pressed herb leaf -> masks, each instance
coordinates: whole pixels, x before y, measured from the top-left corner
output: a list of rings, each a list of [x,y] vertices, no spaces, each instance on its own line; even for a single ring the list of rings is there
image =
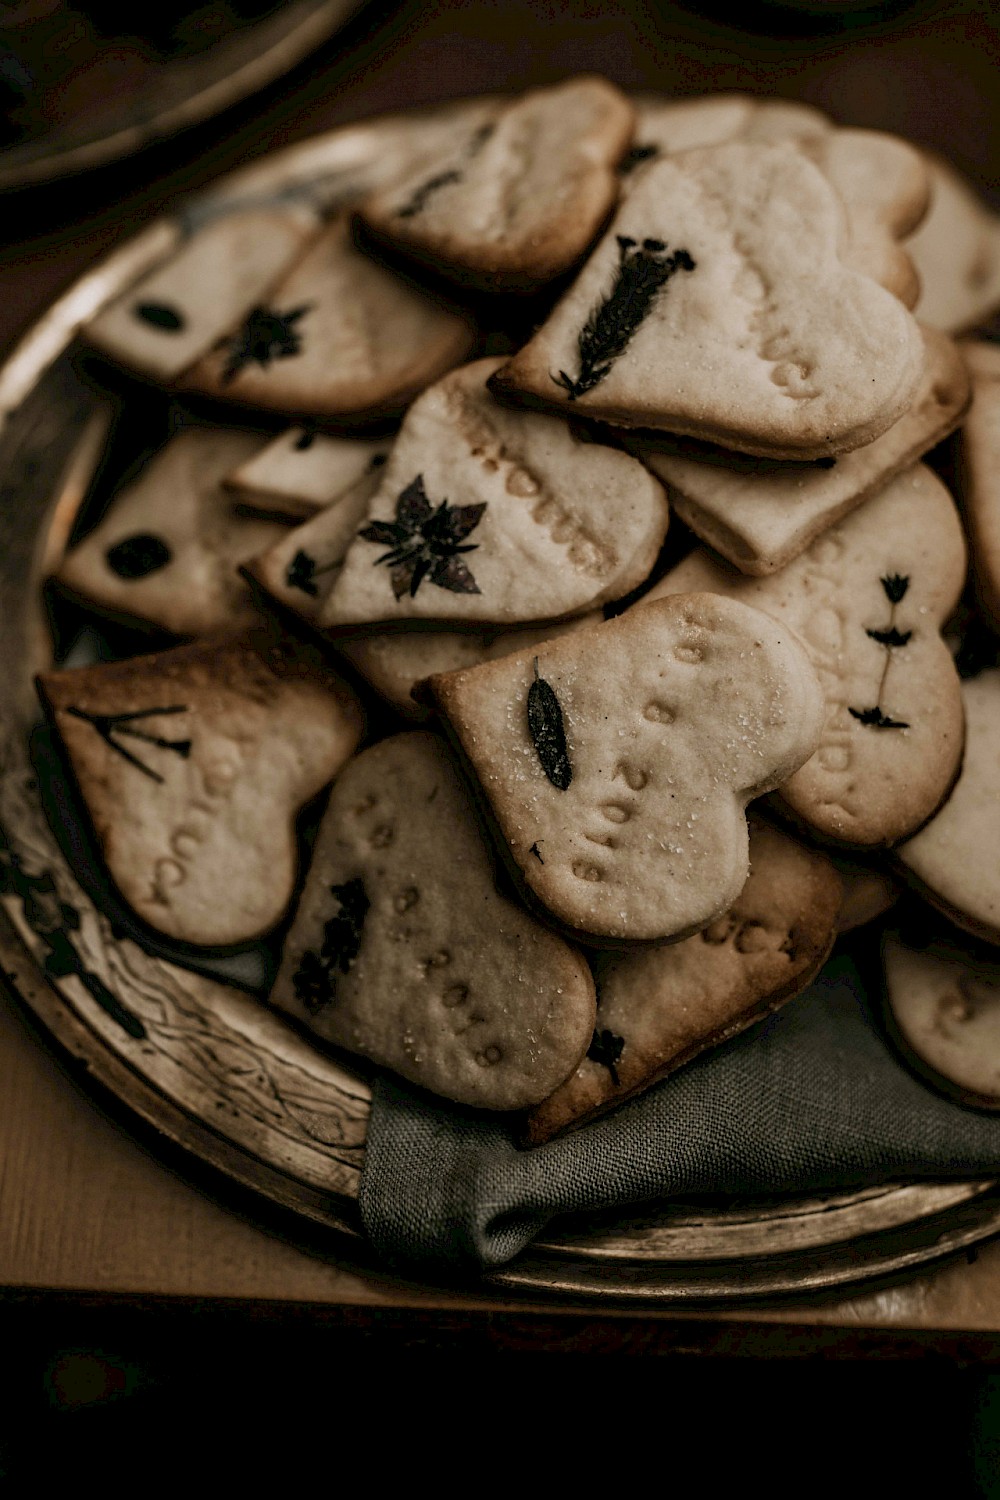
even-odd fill
[[[390,548],[373,563],[388,566],[394,597],[398,600],[407,594],[414,598],[425,577],[434,585],[458,593],[479,594],[480,590],[473,575],[459,555],[477,550],[479,544],[464,544],[464,539],[478,526],[487,507],[486,502],[470,506],[450,506],[445,499],[434,509],[426,495],[422,475],[418,475],[400,494],[396,503],[396,518],[394,522],[373,521],[359,532],[361,539]]]
[[[135,727],[136,722],[144,719],[187,712],[185,705],[174,705],[114,714],[92,714],[72,706],[65,710],[68,714],[91,724],[110,747],[124,759],[156,782],[162,784],[164,780],[162,775],[120,743],[120,737],[131,738],[157,749],[167,750],[186,760],[189,756],[192,745],[191,739],[173,740],[144,731]]]
[[[312,1015],[335,999],[337,973],[348,973],[360,949],[364,923],[370,904],[361,878],[357,877],[341,885],[330,886],[330,892],[337,904],[337,909],[324,925],[322,943],[318,953],[308,950],[303,954],[292,980],[294,992]]]
[[[625,1043],[624,1038],[607,1029],[599,1030],[595,1029],[590,1046],[586,1054],[588,1058],[605,1067],[609,1072],[615,1087],[619,1086],[620,1081],[617,1069],[617,1064],[622,1054]]]
[[[172,559],[172,553],[168,545],[158,536],[146,533],[139,533],[124,539],[107,550],[105,557],[109,567],[118,577],[129,581],[141,579],[166,566]]]
[[[540,850],[538,841],[535,841],[530,847],[529,851],[540,863],[544,864],[544,860]]]
[[[539,676],[537,656],[534,661],[534,679],[529,688],[527,703],[527,712],[529,732],[538,758],[548,780],[559,790],[567,790],[572,780],[572,768],[569,757],[562,712],[556,693],[548,682]]]
[[[185,319],[179,311],[168,304],[144,302],[135,305],[132,310],[135,317],[160,331],[172,333],[181,331],[185,326]]]
[[[316,578],[340,568],[342,564],[339,557],[321,567],[304,549],[299,549],[294,555],[286,570],[285,581],[287,587],[296,588],[313,597],[318,597],[319,590],[315,582]]]
[[[230,353],[221,377],[223,384],[230,383],[246,365],[254,363],[265,369],[275,360],[295,356],[302,351],[302,335],[296,325],[311,307],[307,304],[284,313],[277,312],[261,306],[253,308],[236,334],[219,342],[221,347],[229,348]]]
[[[619,261],[612,290],[591,313],[578,338],[580,369],[576,379],[563,370],[550,378],[564,390],[571,401],[589,392],[607,376],[613,364],[625,351],[630,341],[650,312],[658,295],[678,271],[693,272],[696,264],[687,249],[677,249],[668,255],[666,242],[649,237],[639,243],[632,237],[618,235]]]
[[[850,707],[849,711],[852,716],[864,725],[881,729],[905,729],[910,727],[909,722],[893,719],[885,714],[881,708],[877,705],[872,707],[861,710]]]

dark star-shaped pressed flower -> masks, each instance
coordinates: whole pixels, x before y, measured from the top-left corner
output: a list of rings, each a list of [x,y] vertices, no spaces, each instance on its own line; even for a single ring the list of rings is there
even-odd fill
[[[478,544],[463,544],[464,540],[478,525],[486,508],[486,503],[469,506],[450,506],[445,499],[434,509],[426,495],[422,475],[418,475],[397,498],[395,522],[373,522],[359,532],[360,538],[391,549],[374,561],[389,567],[394,596],[399,601],[407,592],[413,598],[425,577],[433,584],[457,593],[478,594],[480,590],[471,572],[459,555],[477,550]]]
[[[221,341],[220,347],[229,348],[229,357],[221,377],[224,384],[230,382],[248,364],[255,363],[266,369],[275,359],[286,358],[299,354],[302,347],[302,334],[295,326],[310,308],[307,304],[283,313],[261,306],[253,308],[236,334]]]

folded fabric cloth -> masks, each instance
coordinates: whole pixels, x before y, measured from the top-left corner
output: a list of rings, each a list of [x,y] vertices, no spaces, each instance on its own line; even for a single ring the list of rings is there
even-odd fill
[[[773,1016],[591,1125],[533,1150],[519,1149],[515,1126],[508,1117],[494,1118],[448,1105],[385,1079],[376,1085],[360,1192],[360,1210],[371,1241],[386,1260],[402,1268],[467,1275],[511,1261],[556,1215],[701,1194],[746,1196],[852,1188],[902,1179],[988,1176],[1000,1170],[1000,1118],[953,1105],[914,1078],[891,1052],[870,1012],[857,967],[843,952],[832,959],[812,987]]]

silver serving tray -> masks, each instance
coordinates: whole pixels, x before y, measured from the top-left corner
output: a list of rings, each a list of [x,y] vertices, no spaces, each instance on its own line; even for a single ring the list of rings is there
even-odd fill
[[[309,140],[225,179],[176,218],[158,220],[79,279],[28,333],[0,371],[0,601],[6,669],[0,680],[0,961],[6,986],[81,1070],[163,1138],[257,1195],[263,1222],[285,1210],[328,1237],[334,1254],[370,1263],[356,1204],[369,1110],[365,1078],[319,1052],[247,992],[164,960],[116,932],[72,874],[44,810],[30,742],[40,715],[32,677],[52,663],[53,648],[43,605],[42,583],[61,555],[107,433],[107,399],[80,367],[77,333],[83,322],[171,251],[191,225],[234,201],[320,190],[326,202],[358,190],[413,121],[399,116]],[[965,1248],[1000,1229],[1000,1185],[990,1181],[896,1184],[857,1192],[702,1208],[645,1205],[636,1213],[559,1221],[514,1263],[484,1280],[499,1293],[560,1294],[672,1306],[718,1304],[833,1288],[909,1271]]]

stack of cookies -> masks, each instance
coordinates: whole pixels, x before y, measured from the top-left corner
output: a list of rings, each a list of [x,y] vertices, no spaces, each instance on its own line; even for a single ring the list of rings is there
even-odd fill
[[[178,637],[173,649],[43,676],[38,688],[116,888],[147,930],[206,954],[280,935],[283,956],[269,1002],[318,1039],[465,1105],[524,1113],[526,1140],[538,1143],[615,1105],[802,992],[842,932],[882,917],[904,883],[977,941],[1000,946],[1000,882],[977,866],[983,831],[1000,807],[1000,654],[1000,493],[994,494],[1000,426],[1000,355],[985,342],[953,340],[1000,308],[1000,225],[949,167],[893,136],[839,127],[805,105],[732,96],[636,106],[605,81],[591,77],[373,130],[381,148],[344,186],[229,200],[83,331],[94,351],[186,403],[177,432],[127,480],[59,567],[58,585],[89,608]],[[897,936],[885,951],[896,1035],[934,1081],[975,1103],[1000,1106],[1000,1053],[984,1068],[981,1038],[1000,1034],[1000,982],[969,979],[954,1003],[955,956],[916,954]],[[960,427],[960,508],[928,454]],[[328,800],[307,858],[295,833],[300,814],[320,793]]]

